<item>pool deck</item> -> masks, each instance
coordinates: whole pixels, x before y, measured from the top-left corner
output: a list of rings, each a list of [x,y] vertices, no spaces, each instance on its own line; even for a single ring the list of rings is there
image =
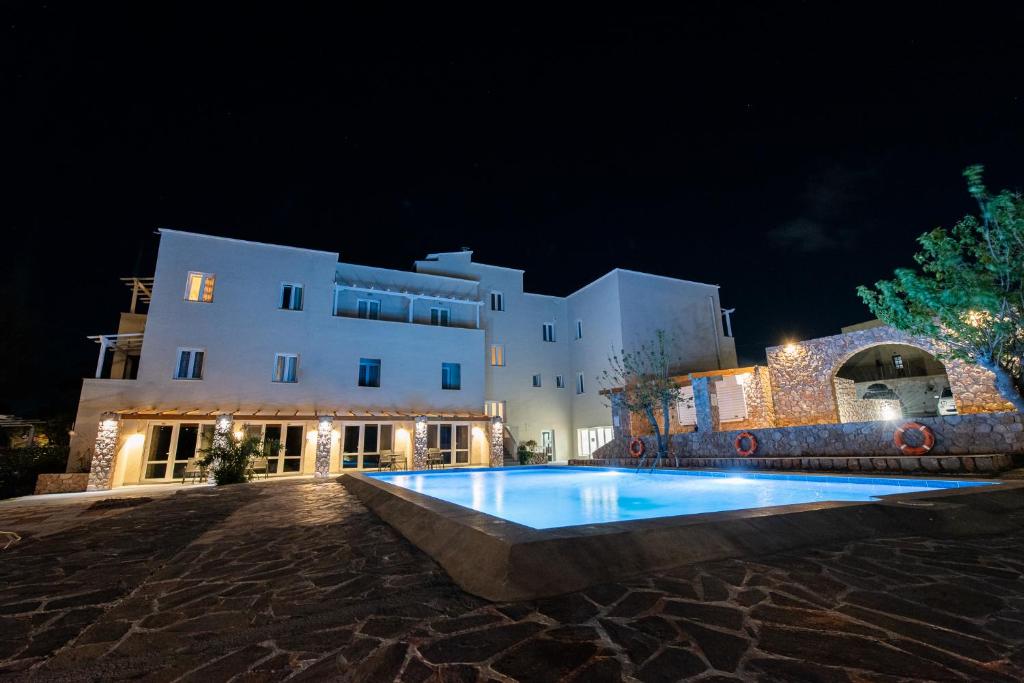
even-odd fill
[[[876,536],[881,533],[942,533],[949,536],[1007,532],[1010,512],[1024,508],[1024,482],[995,482],[989,486],[933,490],[885,496],[874,502],[823,502],[582,525],[538,530],[397,486],[372,476],[355,473],[341,477],[342,484],[385,521],[438,562],[464,590],[492,601],[534,599],[562,594],[655,571],[663,571],[691,564],[729,558],[754,557],[801,547]],[[914,480],[906,476],[895,477],[843,475],[843,479]],[[836,478],[831,475],[798,475],[802,478]],[[761,477],[788,476],[757,474]]]
[[[203,486],[145,491],[146,502],[130,490],[0,502],[0,528],[19,532],[24,540],[0,554],[0,677],[5,680],[146,681],[508,681],[651,682],[692,678],[719,683],[730,681],[1020,681],[1024,676],[1024,512],[1012,513],[1009,532],[948,538],[937,531],[916,536],[890,534],[746,559],[723,560],[647,574],[550,599],[491,603],[461,591],[434,562],[372,514],[338,482],[291,479],[214,489]],[[135,507],[92,506],[99,501],[120,501],[136,495]]]

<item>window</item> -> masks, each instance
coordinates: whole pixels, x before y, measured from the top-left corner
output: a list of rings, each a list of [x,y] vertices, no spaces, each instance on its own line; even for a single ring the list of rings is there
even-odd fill
[[[284,310],[289,310],[298,311],[302,310],[303,300],[303,288],[301,284],[291,283],[282,283],[281,287],[280,308]]]
[[[275,359],[273,375],[273,381],[281,383],[293,383],[297,382],[297,363],[298,357],[294,354],[286,354],[280,353],[275,355]]]
[[[431,325],[440,326],[449,326],[450,316],[450,310],[446,308],[441,308],[435,307],[431,309]]]
[[[380,382],[381,363],[380,359],[374,359],[360,358],[359,367],[358,385],[362,387],[380,387]]]
[[[357,316],[360,318],[376,320],[379,319],[380,311],[380,301],[361,299],[357,301]]]
[[[899,354],[893,354],[892,359],[893,365],[895,369],[900,370],[904,369],[904,362],[902,356]]]
[[[504,304],[503,293],[496,291],[492,291],[490,294],[490,303],[492,311],[505,311]]]
[[[505,415],[505,401],[485,401],[485,414],[490,417],[501,417],[504,421]]]
[[[564,378],[562,375],[556,375],[555,380],[556,384],[556,388],[560,388],[560,389],[565,387]]]
[[[542,386],[542,376],[539,374],[534,374],[532,377],[532,387],[538,388]]]
[[[197,380],[202,379],[202,373],[205,352],[200,349],[179,348],[177,364],[173,378],[176,379],[188,379]]]
[[[215,277],[213,274],[198,272],[189,272],[187,282],[185,297],[186,300],[196,302],[212,302],[215,282]]]
[[[461,390],[461,365],[457,363],[442,363],[442,389],[447,390]]]
[[[575,324],[575,339],[582,339],[583,335],[583,324],[582,320],[577,320]]]
[[[548,342],[555,342],[555,325],[552,321],[547,323],[543,323],[542,328],[542,335],[543,341]]]
[[[437,449],[441,451],[442,462],[446,464],[456,463],[468,464],[470,452],[470,438],[469,425],[448,423],[433,423],[428,425],[427,436],[427,443],[428,449]]]
[[[576,393],[581,394],[585,392],[584,376],[583,373],[578,373],[576,380]]]
[[[503,345],[492,345],[490,348],[490,366],[505,366],[504,349]]]
[[[345,425],[343,433],[341,455],[341,465],[342,469],[367,468],[377,468],[380,464],[381,453],[394,450],[393,425],[389,424],[364,424],[362,425]]]

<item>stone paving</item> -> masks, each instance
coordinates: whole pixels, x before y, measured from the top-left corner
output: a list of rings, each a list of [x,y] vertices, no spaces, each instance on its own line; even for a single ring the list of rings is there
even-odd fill
[[[1024,534],[964,540],[890,538],[787,553],[755,560],[714,562],[529,603],[491,604],[460,591],[434,562],[382,523],[334,481],[291,480],[217,489],[198,487],[173,494],[103,502],[103,498],[69,499],[57,505],[0,504],[0,529],[17,531],[24,539],[0,555],[0,677],[13,680],[274,681],[279,680],[428,681],[738,681],[1020,681],[1024,673]]]

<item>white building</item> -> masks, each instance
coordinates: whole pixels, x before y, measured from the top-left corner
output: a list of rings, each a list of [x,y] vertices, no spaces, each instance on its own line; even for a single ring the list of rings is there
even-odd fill
[[[133,280],[133,311],[123,314],[118,333],[94,338],[101,343],[96,377],[84,380],[72,445],[71,468],[92,462],[94,488],[179,479],[187,460],[209,445],[217,428],[260,435],[281,444],[269,460],[271,474],[330,473],[376,466],[382,451],[404,455],[407,466],[423,464],[414,458],[418,429],[446,463],[484,465],[493,462],[493,434],[511,451],[519,441],[534,440],[554,458],[585,457],[610,438],[612,417],[596,383],[611,351],[648,341],[658,328],[669,332],[678,366],[688,371],[736,367],[735,345],[724,331],[717,286],[616,269],[565,298],[524,292],[522,270],[475,263],[470,251],[431,254],[408,272],[342,263],[334,253],[221,238],[164,229],[153,280]],[[146,315],[134,312],[139,300],[150,303]],[[492,427],[491,416],[500,416],[506,424]]]

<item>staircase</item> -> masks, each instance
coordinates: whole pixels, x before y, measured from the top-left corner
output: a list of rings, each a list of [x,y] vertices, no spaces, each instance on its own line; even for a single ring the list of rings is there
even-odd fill
[[[517,452],[518,448],[518,442],[505,425],[503,425],[503,465],[507,467],[510,466],[516,466],[520,465]]]

